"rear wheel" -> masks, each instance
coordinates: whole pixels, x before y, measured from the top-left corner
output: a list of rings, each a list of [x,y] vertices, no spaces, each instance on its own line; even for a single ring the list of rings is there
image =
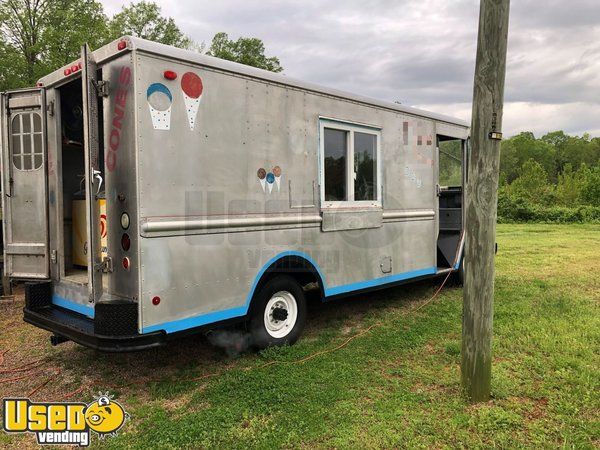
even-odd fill
[[[256,295],[251,312],[250,327],[254,345],[261,349],[271,346],[278,346],[295,343],[303,330],[306,318],[306,303],[304,293],[299,283],[293,278],[287,275],[278,275],[266,283]]]

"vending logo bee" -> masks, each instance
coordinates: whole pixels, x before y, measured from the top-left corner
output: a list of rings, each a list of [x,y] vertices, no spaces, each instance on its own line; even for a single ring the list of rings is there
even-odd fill
[[[54,403],[46,402],[32,402],[26,398],[8,398],[3,401],[4,410],[3,427],[7,433],[35,433],[38,444],[43,445],[66,445],[89,446],[92,432],[102,439],[108,436],[115,436],[129,418],[129,413],[107,393],[98,395],[93,402],[87,404],[79,402],[58,402]]]

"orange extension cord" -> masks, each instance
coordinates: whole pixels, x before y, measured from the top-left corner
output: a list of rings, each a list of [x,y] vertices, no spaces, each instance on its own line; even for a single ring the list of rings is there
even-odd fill
[[[376,327],[382,326],[385,322],[376,322],[358,333],[348,338],[340,344],[334,347],[316,352],[303,358],[291,361],[274,360],[257,366],[252,366],[241,369],[247,371],[264,368],[278,364],[301,364],[322,355],[332,353],[345,347],[352,341],[366,334]],[[43,365],[43,357],[18,367],[10,369],[0,369],[0,374],[7,374],[29,372]],[[453,271],[449,271],[441,284],[432,296],[424,302],[414,308],[406,310],[402,315],[405,316],[418,311],[434,301],[446,284]],[[28,399],[37,393],[61,373],[61,369],[55,367],[47,368],[54,373],[27,394]],[[205,379],[221,375],[231,369],[226,369],[221,371],[207,374],[197,377],[179,380],[184,382],[199,381]],[[24,379],[29,378],[34,374],[45,372],[45,368],[36,372],[11,378],[0,379],[0,383],[5,383],[18,381]],[[161,381],[161,379],[147,380],[133,381],[124,385],[114,386],[114,388],[121,388],[137,384],[143,384]],[[62,399],[66,400],[84,391],[89,386],[82,386],[77,389],[64,395]],[[0,366],[3,366],[5,356],[10,350],[6,350],[0,354]],[[452,267],[455,266],[459,255],[457,254]]]

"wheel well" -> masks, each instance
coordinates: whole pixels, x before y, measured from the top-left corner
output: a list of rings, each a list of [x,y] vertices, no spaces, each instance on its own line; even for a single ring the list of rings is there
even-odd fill
[[[253,294],[254,296],[271,279],[278,275],[285,274],[290,276],[297,280],[300,285],[305,288],[312,283],[316,283],[322,299],[324,296],[324,290],[323,281],[319,273],[312,263],[301,257],[297,256],[286,256],[279,259],[267,268],[257,284]]]

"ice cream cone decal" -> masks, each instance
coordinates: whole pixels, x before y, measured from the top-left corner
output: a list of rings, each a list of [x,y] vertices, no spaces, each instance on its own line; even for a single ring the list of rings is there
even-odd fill
[[[201,78],[196,74],[192,72],[186,72],[181,79],[181,87],[184,95],[184,99],[188,121],[191,130],[194,130],[194,128],[203,90],[203,86]]]
[[[169,89],[162,83],[152,83],[147,90],[147,100],[152,120],[153,128],[156,130],[170,130],[170,124],[172,101],[172,95]]]
[[[271,172],[269,172],[266,176],[267,185],[269,194],[271,193],[273,188],[273,184],[275,181],[275,177],[273,173]]]
[[[277,187],[277,190],[280,191],[281,177],[281,169],[279,166],[275,166],[272,171],[273,174],[275,178],[275,182]]]
[[[266,175],[266,171],[264,168],[260,168],[257,173],[258,178],[260,182],[263,192],[265,192],[266,188],[266,179],[265,181]]]

